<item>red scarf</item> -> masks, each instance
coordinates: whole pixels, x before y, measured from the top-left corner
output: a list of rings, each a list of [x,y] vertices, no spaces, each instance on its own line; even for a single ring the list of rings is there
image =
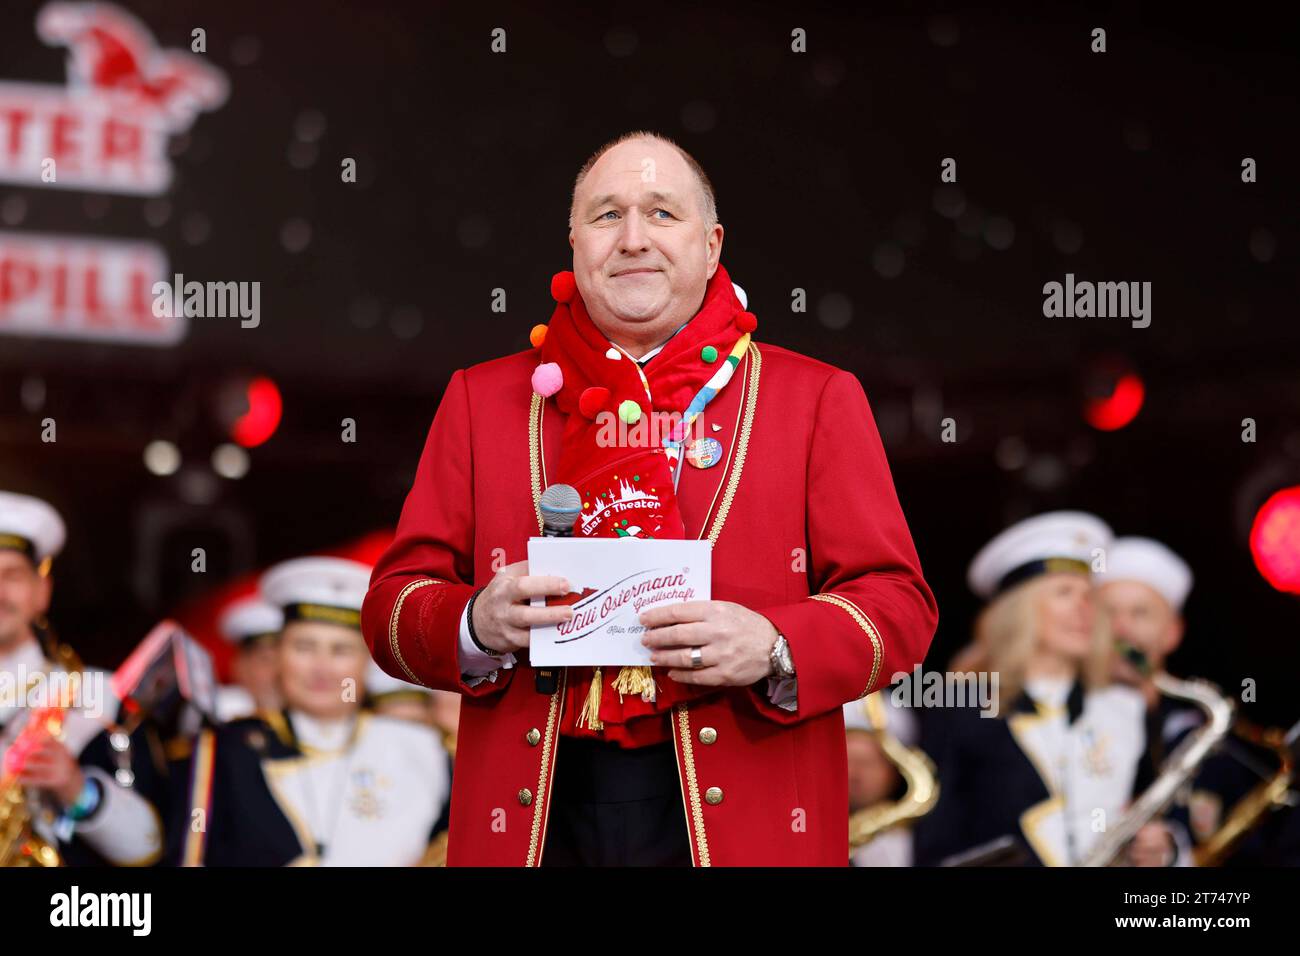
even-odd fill
[[[540,348],[541,363],[533,377],[534,389],[545,397],[553,394],[565,421],[558,470],[549,480],[573,485],[583,499],[583,516],[575,521],[574,536],[682,538],[686,535],[662,438],[740,340],[757,326],[754,316],[744,310],[721,263],[708,283],[700,309],[641,370],[636,361],[613,345],[590,318],[571,271],[555,275],[551,293],[558,303],[548,326],[535,327],[532,342]],[[667,669],[623,667],[613,676],[609,668],[569,667],[566,685],[562,734],[617,741],[622,747],[638,747],[671,739],[669,712],[675,703],[716,692],[717,688],[681,684],[667,677]],[[630,492],[642,493],[616,508],[604,507]]]

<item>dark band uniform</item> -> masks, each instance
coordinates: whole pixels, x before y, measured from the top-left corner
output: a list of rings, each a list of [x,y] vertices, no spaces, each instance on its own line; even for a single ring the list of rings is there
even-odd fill
[[[324,721],[292,708],[282,712],[264,713],[201,732],[188,772],[188,796],[182,803],[185,813],[173,819],[173,844],[182,865],[245,866],[323,865],[328,866],[395,866],[421,862],[450,792],[446,756],[433,729],[364,712],[344,720]],[[262,577],[262,596],[284,610],[286,622],[311,618],[356,627],[369,576],[367,566],[335,558],[305,558],[275,566]]]
[[[931,865],[1010,837],[1023,863],[1054,866],[1079,864],[1107,826],[1120,819],[1129,800],[1153,777],[1145,736],[1145,700],[1138,690],[1118,684],[1086,690],[1079,679],[1029,678],[1008,711],[989,718],[974,707],[941,708],[924,711],[922,746],[936,762],[940,795],[934,810],[918,822],[915,833],[916,864]],[[969,576],[971,589],[987,601],[1034,576],[1063,570],[1089,575],[1094,554],[1112,541],[1111,529],[1095,516],[1080,512],[1052,512],[1021,521],[995,537],[973,560]]]

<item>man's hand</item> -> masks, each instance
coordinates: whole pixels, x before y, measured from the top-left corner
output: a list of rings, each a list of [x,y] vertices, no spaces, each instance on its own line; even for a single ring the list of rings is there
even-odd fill
[[[23,786],[50,792],[64,808],[74,803],[84,787],[85,777],[77,761],[63,743],[54,739],[48,739],[26,755],[18,779]]]
[[[1176,855],[1176,848],[1173,836],[1168,827],[1163,822],[1152,822],[1141,827],[1127,849],[1130,865],[1141,867],[1162,867],[1171,865]]]
[[[539,596],[556,596],[568,593],[571,585],[563,577],[527,574],[527,560],[504,566],[475,600],[472,612],[472,623],[475,635],[483,645],[501,653],[513,652],[528,647],[530,639],[530,627],[558,624],[571,619],[573,612],[569,606],[535,608],[528,605],[529,598]]]
[[[652,650],[651,660],[653,665],[669,667],[669,677],[681,683],[714,686],[747,686],[771,674],[770,655],[779,633],[767,618],[736,603],[712,600],[666,604],[642,612],[638,619],[647,628],[641,642]],[[702,666],[697,669],[691,666],[691,650],[697,647],[702,650]]]

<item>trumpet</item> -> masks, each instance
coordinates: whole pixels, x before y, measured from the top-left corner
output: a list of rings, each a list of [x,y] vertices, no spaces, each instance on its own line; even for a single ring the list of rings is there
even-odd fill
[[[861,701],[874,734],[887,759],[896,767],[906,785],[905,793],[897,800],[874,804],[852,813],[849,819],[849,851],[866,844],[885,830],[900,823],[920,818],[930,811],[937,801],[939,793],[934,764],[921,749],[907,746],[887,730],[884,703],[876,693]]]
[[[1123,850],[1143,826],[1165,810],[1184,784],[1192,778],[1200,765],[1228,732],[1232,723],[1234,708],[1232,701],[1222,695],[1214,684],[1199,680],[1181,680],[1162,672],[1153,675],[1152,681],[1163,694],[1195,704],[1207,716],[1204,724],[1186,736],[1164,762],[1155,780],[1138,798],[1115,826],[1109,827],[1088,853],[1080,865],[1087,867],[1109,866],[1116,862]]]

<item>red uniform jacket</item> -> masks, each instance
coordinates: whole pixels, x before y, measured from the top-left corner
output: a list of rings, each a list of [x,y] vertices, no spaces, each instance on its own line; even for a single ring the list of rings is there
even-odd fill
[[[671,717],[682,795],[696,865],[847,865],[847,751],[841,706],[887,684],[924,658],[938,615],[899,504],[866,396],[853,374],[776,346],[752,344],[731,382],[706,409],[702,428],[722,442],[724,461],[706,470],[684,466],[677,494],[688,534],[713,541],[713,599],[740,603],[767,616],[788,641],[797,675],[797,711],[782,710],[769,701],[766,681],[676,706]],[[561,693],[538,694],[525,654],[491,681],[467,686],[458,667],[459,619],[469,596],[503,565],[526,559],[526,539],[541,533],[537,499],[557,464],[563,417],[552,401],[533,394],[530,381],[538,353],[529,350],[455,372],[436,413],[393,543],[375,567],[361,622],[373,655],[385,671],[414,682],[463,694],[450,815],[448,865],[538,865],[541,861],[554,776],[565,771],[556,757]]]

